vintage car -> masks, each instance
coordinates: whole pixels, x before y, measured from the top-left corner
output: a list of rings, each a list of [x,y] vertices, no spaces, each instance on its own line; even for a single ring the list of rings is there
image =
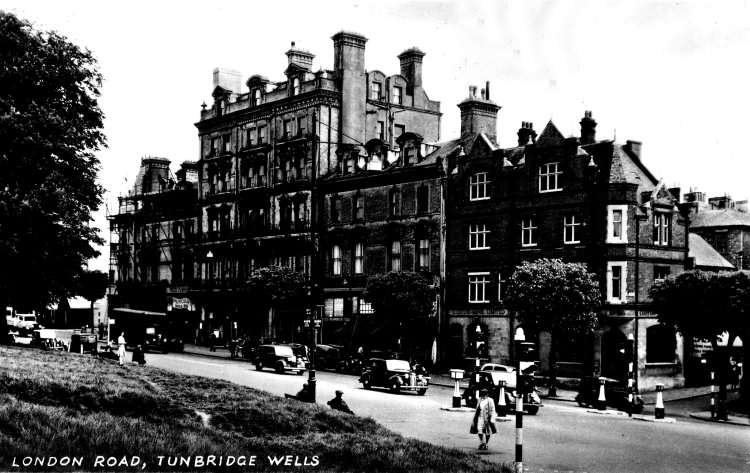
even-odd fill
[[[254,361],[256,370],[260,371],[267,367],[275,369],[279,373],[283,373],[289,371],[302,375],[307,370],[304,358],[296,356],[291,346],[285,345],[260,345],[257,349]]]
[[[370,389],[373,387],[382,387],[389,388],[392,392],[396,393],[403,390],[415,391],[420,395],[424,395],[427,390],[429,382],[429,377],[421,374],[416,374],[407,360],[371,358],[365,364],[363,372],[360,377],[360,381],[365,389]]]
[[[64,350],[65,347],[62,341],[58,339],[55,330],[49,329],[37,329],[34,330],[30,344],[48,350]]]
[[[500,399],[500,381],[505,381],[505,404],[509,411],[514,411],[518,393],[516,389],[517,379],[516,370],[510,366],[507,370],[497,369],[467,374],[469,382],[468,387],[463,391],[462,397],[468,407],[475,407],[477,402],[477,393],[485,387],[497,406]],[[532,374],[535,368],[531,368],[522,375],[524,383],[523,396],[524,412],[533,415],[537,414],[542,404],[535,387]]]
[[[94,353],[98,351],[98,342],[95,334],[85,333],[73,333],[71,336],[71,341],[69,351],[81,353]]]
[[[336,369],[339,363],[342,359],[343,347],[336,345],[319,344],[316,346],[315,359],[315,368],[321,370],[332,369]]]

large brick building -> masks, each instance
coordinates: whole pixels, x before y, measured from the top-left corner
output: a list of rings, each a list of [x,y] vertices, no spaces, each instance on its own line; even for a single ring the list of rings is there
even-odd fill
[[[680,338],[657,322],[654,314],[648,311],[648,290],[654,282],[684,270],[687,259],[687,221],[679,211],[674,195],[648,171],[640,158],[641,143],[630,141],[623,145],[609,140],[596,141],[594,119],[588,111],[581,121],[581,137],[564,137],[550,120],[539,135],[527,121],[518,129],[518,143],[511,147],[499,147],[494,133],[498,108],[485,91],[480,98],[472,88],[468,99],[459,105],[462,112],[461,152],[447,154],[449,178],[446,207],[447,233],[446,265],[447,269],[445,303],[447,309],[446,354],[454,365],[472,353],[479,336],[489,350],[479,355],[504,363],[513,359],[512,338],[518,323],[503,305],[503,283],[522,261],[548,257],[583,263],[598,276],[605,303],[601,316],[601,328],[592,336],[557,341],[560,376],[577,376],[594,373],[625,379],[628,361],[621,351],[630,335],[637,341],[639,382],[645,389],[660,381],[669,385],[682,384]],[[549,346],[549,334],[532,334],[540,340],[540,358],[545,369]]]
[[[434,189],[427,196],[428,206],[416,212],[417,184],[434,177],[435,170],[421,161],[428,151],[425,144],[439,140],[440,104],[429,99],[422,85],[422,64],[425,53],[414,47],[399,54],[400,73],[391,75],[365,68],[365,36],[343,31],[333,35],[333,70],[312,70],[314,55],[291,44],[283,80],[274,82],[254,74],[243,85],[240,73],[216,68],[214,74],[213,105],[204,107],[197,125],[200,149],[197,164],[197,211],[193,218],[199,239],[178,256],[163,250],[158,277],[162,283],[161,306],[174,299],[190,313],[185,315],[196,340],[205,340],[211,333],[223,339],[243,333],[256,337],[292,340],[306,337],[301,330],[304,307],[280,314],[274,307],[267,313],[260,313],[248,294],[246,281],[254,269],[269,266],[290,267],[309,276],[317,241],[311,230],[318,230],[326,247],[330,280],[319,302],[326,307],[323,331],[331,341],[342,341],[346,335],[344,324],[366,307],[360,304],[363,276],[385,269],[378,259],[384,244],[377,240],[383,235],[392,235],[393,225],[418,226],[439,212]],[[380,216],[386,202],[378,199],[384,186],[401,191],[399,216]],[[118,259],[120,280],[145,260]],[[404,233],[404,265],[408,264],[413,244],[411,230]],[[162,219],[168,236],[181,222]],[[154,199],[152,189],[137,189],[139,199]],[[330,261],[331,242],[337,242],[336,264]],[[393,224],[383,233],[370,221]],[[440,247],[436,236],[430,235],[429,250]],[[149,284],[149,276],[139,272],[140,283]],[[348,241],[348,234],[357,235],[357,246]],[[125,215],[116,217],[113,222],[130,218]],[[440,267],[436,255],[431,264]],[[316,212],[318,228],[313,228]]]

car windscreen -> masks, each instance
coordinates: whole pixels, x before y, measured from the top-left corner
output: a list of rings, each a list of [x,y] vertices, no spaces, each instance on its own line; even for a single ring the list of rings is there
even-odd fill
[[[278,356],[285,356],[289,357],[294,356],[294,354],[292,348],[287,346],[276,346],[278,347],[274,347],[275,353]]]
[[[387,370],[393,370],[410,371],[411,368],[408,361],[402,360],[386,360],[386,366]]]

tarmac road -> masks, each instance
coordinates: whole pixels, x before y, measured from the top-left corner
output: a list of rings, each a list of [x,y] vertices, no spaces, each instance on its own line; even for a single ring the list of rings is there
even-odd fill
[[[680,415],[676,423],[654,423],[631,419],[626,416],[594,414],[571,403],[547,400],[539,415],[524,417],[524,466],[527,471],[624,472],[745,472],[750,471],[750,428],[744,426],[722,425],[690,420]],[[480,454],[492,461],[513,463],[515,454],[515,420],[498,423],[498,435],[492,437],[489,452],[477,452],[478,439],[468,433],[472,415],[470,410],[458,412],[443,410],[451,404],[452,388],[432,385],[425,396],[408,393],[393,394],[383,389],[364,390],[355,376],[317,371],[317,401],[323,404],[333,397],[336,389],[344,390],[344,399],[357,415],[370,416],[383,425],[400,434],[437,444]],[[147,361],[151,365],[183,373],[223,379],[283,396],[285,392],[295,394],[307,379],[307,375],[277,374],[270,370],[259,372],[249,362],[182,354],[147,354]]]

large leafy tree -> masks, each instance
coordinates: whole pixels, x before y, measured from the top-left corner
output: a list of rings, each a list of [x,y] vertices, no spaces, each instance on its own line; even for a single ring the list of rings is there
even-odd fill
[[[97,102],[102,79],[93,56],[57,33],[36,31],[29,23],[11,14],[0,11],[0,156],[0,298],[0,307],[10,304],[21,307],[40,308],[72,291],[75,279],[89,259],[99,254],[91,244],[103,244],[95,228],[91,227],[92,214],[100,205],[103,188],[96,182],[100,163],[94,153],[106,144],[102,130],[103,116]]]
[[[726,374],[727,361],[726,354],[718,348],[718,339],[724,332],[728,332],[728,345],[731,346],[735,338],[740,337],[743,343],[743,358],[747,361],[750,351],[750,273],[744,271],[720,273],[706,272],[696,270],[684,272],[673,278],[669,278],[650,290],[652,305],[661,323],[674,327],[684,336],[711,342],[714,351],[717,370],[721,380]],[[750,380],[743,376],[741,387],[741,399],[746,402],[750,395]],[[726,382],[719,382],[722,389],[722,397]]]
[[[429,319],[434,309],[435,289],[429,280],[417,273],[409,272],[390,272],[385,274],[373,275],[368,278],[363,296],[366,301],[371,303],[374,310],[377,321],[383,325],[387,333],[397,334],[395,338],[402,339],[402,344],[413,350],[424,348],[431,342],[434,335],[435,327]]]
[[[601,305],[601,294],[596,275],[589,272],[584,264],[576,263],[566,263],[559,259],[540,259],[532,262],[525,262],[516,268],[505,289],[504,302],[509,309],[517,313],[519,321],[532,333],[549,332],[551,336],[551,345],[549,355],[549,365],[554,367],[556,360],[556,340],[564,337],[592,333],[598,325],[597,312]],[[554,390],[554,369],[552,371],[551,390]]]
[[[101,271],[95,270],[85,270],[77,277],[76,294],[89,301],[92,313],[92,322],[93,320],[93,311],[95,302],[105,296],[109,283],[109,279],[107,274]]]
[[[253,271],[248,280],[248,287],[254,301],[258,304],[266,308],[273,306],[300,306],[307,294],[305,286],[306,282],[305,275],[287,267],[272,266],[258,269]]]

